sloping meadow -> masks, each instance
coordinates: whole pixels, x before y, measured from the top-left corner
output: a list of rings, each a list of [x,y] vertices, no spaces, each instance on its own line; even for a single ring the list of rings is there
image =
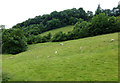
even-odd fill
[[[10,76],[8,80],[13,81],[117,81],[118,79],[118,33],[111,33],[113,34],[109,34],[92,37],[85,38],[74,40],[67,41],[63,42],[54,42],[42,43],[30,45],[28,46],[28,50],[24,52],[14,55],[2,55],[3,61],[2,63],[3,67],[3,72],[6,72],[10,74]],[[114,39],[114,41],[111,41],[111,39]]]

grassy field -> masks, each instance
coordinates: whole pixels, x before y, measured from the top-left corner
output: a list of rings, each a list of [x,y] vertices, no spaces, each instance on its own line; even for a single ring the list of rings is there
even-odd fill
[[[55,29],[45,32],[39,35],[41,35],[42,36],[47,34],[50,33],[53,35],[58,32],[62,31],[63,33],[67,33],[68,31],[72,31],[74,26],[75,25],[71,25],[71,26],[62,27],[62,28]]]
[[[13,81],[117,81],[118,79],[118,33],[114,33],[110,34],[102,35],[99,36],[91,37],[75,40],[65,41],[63,46],[60,45],[61,42],[57,42],[51,43],[53,42],[35,44],[33,45],[29,45],[28,50],[19,54],[16,55],[3,55],[2,57],[3,63],[2,61],[3,67],[3,72],[6,72],[10,74],[11,78],[10,80]],[[111,39],[115,39],[115,41],[114,42],[110,42]],[[55,55],[55,51],[58,51],[57,55],[56,53]],[[11,56],[14,58],[12,59],[10,59]],[[49,55],[49,59],[48,57]]]

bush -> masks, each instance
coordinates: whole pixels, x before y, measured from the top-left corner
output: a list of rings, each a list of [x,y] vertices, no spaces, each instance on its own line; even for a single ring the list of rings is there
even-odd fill
[[[74,36],[75,38],[75,33],[74,35],[73,31],[69,31],[67,34],[67,40],[70,40],[75,39]]]
[[[42,37],[40,35],[34,36],[36,35],[32,35],[27,38],[27,43],[30,44],[42,43]]]
[[[76,23],[74,28],[80,27],[82,25],[80,25],[84,20],[80,18],[77,23]]]
[[[118,16],[117,18],[113,16],[111,17],[106,16],[104,13],[101,13],[93,17],[91,21],[92,27],[90,29],[90,33],[91,31],[93,35],[99,35],[103,34],[116,32],[120,31],[119,23],[120,25],[120,23],[118,19],[120,18]]]
[[[59,32],[55,34],[52,39],[53,42],[58,42],[67,40],[67,38],[66,34],[62,32]]]
[[[27,43],[30,44],[42,43],[47,42],[51,40],[51,33],[48,33],[48,34],[42,37],[43,36],[37,35],[38,36],[32,35],[27,38]]]
[[[51,33],[48,33],[48,34],[42,37],[42,42],[49,42],[51,39],[51,35],[52,37]]]
[[[90,29],[90,33],[91,31],[93,35],[98,35],[106,33],[106,29],[108,26],[108,16],[105,15],[105,13],[101,13],[93,17],[91,21],[92,27]]]
[[[92,25],[88,22],[84,21],[80,22],[78,22],[76,23],[74,28],[72,32],[73,32],[75,40],[76,39],[90,36],[91,35],[93,34],[90,34],[89,29],[90,29],[90,25]]]
[[[109,25],[106,31],[106,33],[109,33],[118,31],[118,27],[117,23],[118,25],[116,17],[112,16],[113,17],[109,17],[108,21]]]
[[[33,44],[37,43],[36,36],[32,35],[28,37],[27,38],[27,44]]]
[[[2,34],[2,49],[3,53],[16,54],[24,51],[28,48],[27,47],[26,37],[25,37],[23,32],[21,31],[23,30],[17,29],[7,29],[3,31]]]

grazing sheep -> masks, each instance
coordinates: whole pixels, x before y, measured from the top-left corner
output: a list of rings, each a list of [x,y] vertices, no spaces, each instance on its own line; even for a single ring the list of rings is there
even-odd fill
[[[38,59],[38,56],[35,57]]]
[[[10,59],[13,59],[13,57],[10,57]]]
[[[63,46],[65,44],[61,43],[59,44]]]
[[[50,56],[47,56],[47,58],[50,58]]]
[[[80,51],[82,48],[83,47],[80,47]]]
[[[59,53],[57,52],[59,51],[55,51],[55,54]]]
[[[111,39],[110,42],[116,41],[115,40],[115,39]]]

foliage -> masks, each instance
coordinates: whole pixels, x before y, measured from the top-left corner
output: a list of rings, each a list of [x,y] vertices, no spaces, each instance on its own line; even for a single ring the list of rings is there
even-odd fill
[[[116,18],[117,20],[117,22],[118,32],[120,32],[120,15]]]
[[[37,43],[38,38],[37,37],[37,36],[32,35],[28,37],[27,40],[28,45],[29,44],[33,44]]]
[[[93,16],[93,12],[91,11],[87,11],[87,20],[90,21]]]
[[[75,39],[75,33],[74,35],[73,31],[69,31],[67,34],[67,40],[70,40]]]
[[[0,25],[0,29],[5,29],[5,25]]]
[[[6,29],[6,30],[2,32],[2,49],[3,53],[17,54],[18,53],[25,51],[27,48],[27,44],[26,39],[24,35],[22,30],[18,29]]]
[[[99,6],[101,5],[99,4],[96,11],[95,10],[95,15],[97,15],[101,13],[103,13],[103,9]]]
[[[51,40],[51,33],[47,33],[49,34],[42,36],[38,35],[36,36],[32,35],[27,38],[27,43],[30,44],[42,43],[47,42]]]
[[[77,22],[75,26],[73,31],[75,38],[78,38],[76,39],[81,38],[82,38],[90,36],[89,32],[90,24],[89,22],[83,21],[80,23],[81,22]]]
[[[84,20],[80,18],[76,24],[75,23],[75,28],[81,26],[80,23],[82,23]]]
[[[58,42],[67,40],[67,38],[66,34],[62,32],[59,32],[55,34],[52,39],[53,42]]]
[[[116,17],[120,15],[120,5],[118,5],[118,6],[113,8],[112,10],[108,9],[103,9],[99,6],[101,5],[99,4],[95,12],[95,15],[97,15],[101,13],[104,13],[108,16],[115,16]]]
[[[79,8],[79,9],[74,8],[72,9],[68,9],[63,11],[57,12],[58,11],[53,11],[53,12],[49,14],[45,14],[41,16],[36,16],[35,18],[31,18],[21,23],[19,23],[11,28],[18,28],[22,29],[25,33],[24,33],[26,37],[30,35],[37,35],[46,31],[51,30],[57,28],[63,27],[69,25],[74,25],[79,19],[80,18],[84,19],[85,20],[90,20],[91,17],[92,19],[92,13],[90,10],[89,13],[86,13],[84,9],[83,8]]]
[[[2,69],[13,75],[15,76],[8,81],[12,81],[38,81],[106,81],[104,82],[101,83],[106,83],[107,80],[111,81],[107,83],[115,83],[113,81],[118,81],[118,37],[118,33],[110,33],[112,34],[108,34],[91,37],[74,40],[61,42],[52,42],[42,43],[30,45],[28,47],[29,50],[22,53],[18,54],[15,56],[14,56],[7,54],[2,56]],[[113,42],[109,42],[109,41],[114,38],[116,40]],[[10,56],[14,57],[14,60],[9,59]],[[55,55],[55,51],[58,51],[57,55],[56,53]],[[61,46],[60,43],[61,43],[65,44]],[[93,83],[95,82],[91,82],[89,83]],[[82,49],[79,48],[82,47]],[[100,83],[102,82],[97,82]],[[48,57],[49,55],[49,59]]]
[[[112,10],[108,9],[103,10],[100,6],[99,4],[94,16],[92,11],[90,11],[84,12],[86,11],[82,8],[77,9],[75,8],[65,10],[60,12],[54,11],[53,12],[49,14],[45,14],[41,16],[36,16],[35,18],[31,18],[27,20],[12,27],[12,29],[7,29],[9,30],[3,29],[2,28],[3,32],[3,45],[2,43],[4,53],[10,53],[15,54],[26,50],[28,44],[32,44],[48,42],[52,41],[54,42],[58,42],[62,41],[75,39],[87,37],[104,34],[109,33],[117,32],[120,31],[120,6],[116,7],[115,6]],[[74,27],[72,31],[63,29],[56,31],[58,28],[63,27],[68,25],[74,25]],[[46,32],[45,35],[43,35],[41,33],[45,34],[42,32]],[[20,33],[16,33],[19,31],[20,31]],[[53,32],[55,33],[50,33],[48,32]],[[27,44],[26,45],[26,40],[27,42]],[[53,31],[51,30],[54,29]],[[8,48],[7,50],[5,49]],[[40,33],[41,35],[39,35]],[[50,30],[52,31],[49,31]],[[64,30],[66,31],[63,31]],[[62,32],[59,32],[60,31]],[[27,37],[27,40],[26,39]]]
[[[69,25],[73,25],[76,24],[76,23],[80,18],[84,20],[85,21],[90,21],[92,18],[94,16],[92,11],[90,11],[84,12],[86,11],[82,8],[77,8],[79,9],[73,8],[72,9],[68,9],[63,11],[58,12],[56,11],[51,12],[50,14],[45,14],[41,16],[40,15],[35,17],[36,18],[31,18],[21,23],[16,24],[18,25],[13,26],[13,28],[19,28],[23,30],[26,37],[30,35],[37,35],[50,30],[62,27]],[[113,8],[112,10],[108,9],[102,9],[100,6],[99,4],[95,12],[95,16],[101,13],[105,13],[105,15],[110,16],[119,16],[120,14],[120,8],[119,4],[118,6]]]
[[[97,15],[92,18],[91,23],[92,27],[90,29],[90,33],[91,31],[93,35],[98,35],[106,33],[106,29],[108,26],[108,16],[105,15],[105,13],[101,13]]]
[[[37,35],[41,33],[42,33],[42,24],[38,25],[40,24],[34,24],[26,27],[22,27],[23,31],[24,31],[24,35],[27,37],[31,35]]]
[[[58,27],[61,27],[61,23],[59,19],[52,18],[54,19],[47,21],[47,25],[45,26],[49,29],[46,30],[51,30],[51,26],[52,28],[53,29],[54,29]]]
[[[112,32],[115,32],[120,31],[119,24],[120,22],[118,22],[116,17],[112,16],[113,17],[109,17],[108,21],[109,25],[107,29],[109,30],[105,30],[110,33]]]
[[[92,18],[91,21],[88,22],[83,20],[83,19],[80,18],[79,20],[75,25],[73,30],[68,32],[68,33],[63,36],[63,33],[62,32],[56,33],[54,36],[53,34],[53,38],[52,41],[56,42],[58,41],[62,41],[75,39],[87,37],[98,35],[110,33],[116,32],[120,31],[120,27],[119,26],[120,24],[119,17],[115,18],[117,17],[111,16],[113,17],[108,17],[105,13],[101,13],[97,15]],[[66,39],[61,39],[64,38]]]
[[[51,35],[52,37],[51,33],[47,33],[49,34],[43,36],[42,39],[42,43],[51,41]]]

